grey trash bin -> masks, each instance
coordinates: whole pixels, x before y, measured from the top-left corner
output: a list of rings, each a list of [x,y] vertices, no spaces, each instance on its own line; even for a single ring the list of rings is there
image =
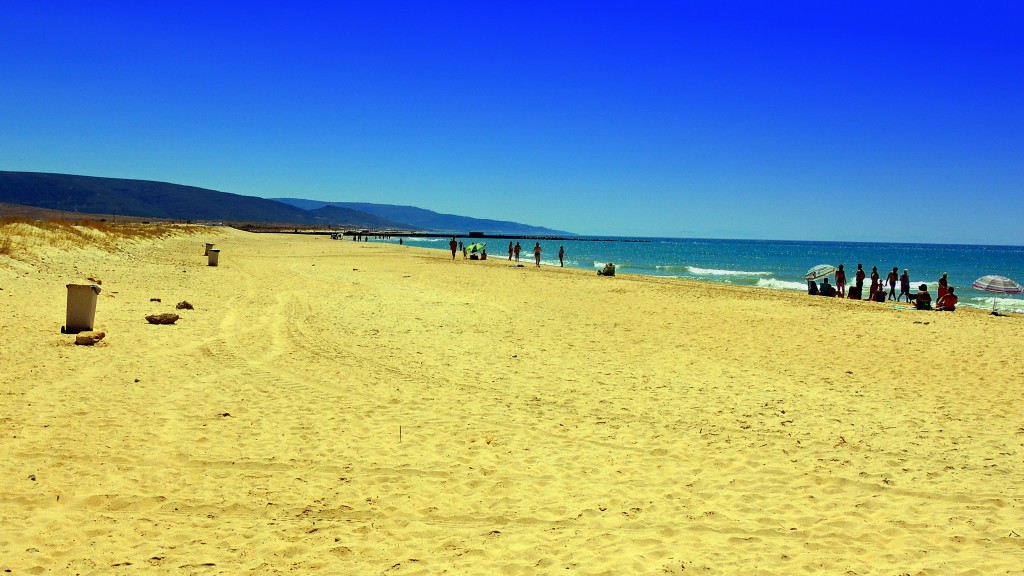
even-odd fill
[[[68,293],[67,298],[66,322],[63,331],[69,334],[76,334],[80,332],[93,330],[97,298],[102,288],[96,285],[67,284]]]
[[[205,246],[205,250],[204,255],[209,255],[211,249],[213,249],[214,244],[212,243],[206,243]]]
[[[220,250],[210,248],[208,255],[208,266],[218,266]]]

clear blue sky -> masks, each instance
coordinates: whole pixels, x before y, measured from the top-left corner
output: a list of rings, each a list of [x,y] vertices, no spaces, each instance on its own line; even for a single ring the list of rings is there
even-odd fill
[[[413,205],[447,213],[516,221],[586,234],[801,239],[999,243],[1024,245],[1024,4],[1017,2],[739,2],[721,1],[621,2],[414,2],[396,1],[252,3],[180,2],[53,2],[16,0],[4,3],[0,23],[0,169],[67,173],[167,181],[250,195]]]

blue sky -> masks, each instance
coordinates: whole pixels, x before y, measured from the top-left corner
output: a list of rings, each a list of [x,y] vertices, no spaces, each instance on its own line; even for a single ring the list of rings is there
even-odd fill
[[[448,213],[516,221],[586,234],[662,236],[1024,244],[1024,7],[1020,3],[886,2],[516,2],[289,2],[274,6],[205,2],[44,2],[5,2],[0,34],[0,169],[68,173],[166,181],[249,195],[412,205]]]

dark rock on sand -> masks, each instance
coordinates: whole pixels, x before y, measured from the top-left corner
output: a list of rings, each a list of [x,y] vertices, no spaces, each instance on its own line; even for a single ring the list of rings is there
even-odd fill
[[[162,313],[164,314],[149,315],[145,317],[147,321],[152,324],[174,324],[179,318],[178,314],[168,313]]]

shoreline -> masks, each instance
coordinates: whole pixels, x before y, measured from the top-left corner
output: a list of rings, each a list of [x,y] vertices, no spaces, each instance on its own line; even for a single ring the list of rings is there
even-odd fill
[[[806,284],[794,281],[780,280],[767,273],[749,273],[712,275],[711,277],[689,277],[667,274],[651,274],[643,271],[633,272],[629,266],[620,266],[617,271],[617,276],[641,276],[651,278],[675,279],[690,282],[702,282],[719,286],[734,286],[801,294],[810,297],[806,292]],[[985,298],[989,302],[973,303],[965,297],[958,303],[957,311],[968,310],[992,311],[992,297],[1003,307],[999,309],[1001,315],[1024,314],[1024,299],[994,294]],[[741,284],[724,280],[738,275],[760,275],[769,277],[763,279],[765,284]],[[598,268],[595,261],[595,266],[591,268],[581,265],[570,264],[563,267],[577,270],[594,271]],[[421,248],[429,250],[438,250],[446,254],[449,249],[426,246],[408,245],[409,248]],[[524,256],[519,263],[525,266],[534,267],[532,254],[528,261]],[[561,268],[554,262],[542,260],[542,267]],[[504,256],[496,257],[491,256],[488,261],[508,262]],[[924,281],[934,293],[937,284],[935,281]],[[896,301],[888,301],[884,304],[893,307],[899,307],[900,303]],[[389,245],[393,243],[377,239],[372,241]],[[713,279],[718,276],[723,278],[720,280]],[[859,302],[871,303],[864,299]],[[447,238],[450,236],[439,236],[439,238]]]

